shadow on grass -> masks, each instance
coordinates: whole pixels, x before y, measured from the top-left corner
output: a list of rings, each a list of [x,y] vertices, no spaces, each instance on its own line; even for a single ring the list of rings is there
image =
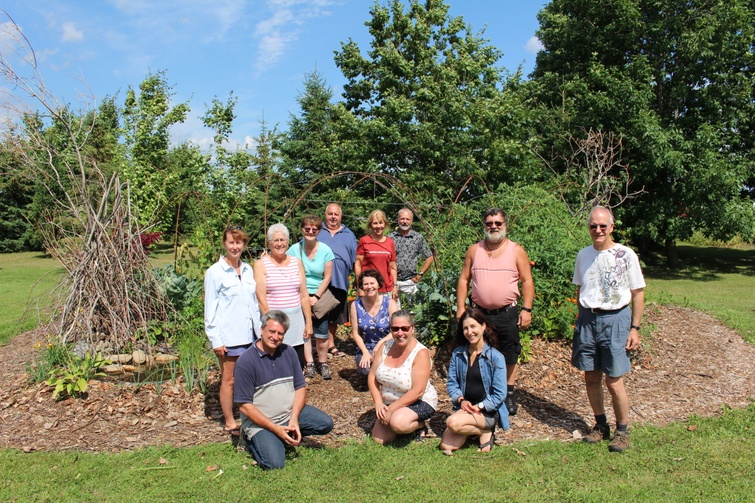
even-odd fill
[[[517,389],[517,399],[519,403],[533,418],[542,423],[555,428],[561,428],[570,433],[575,430],[579,430],[584,433],[589,431],[590,427],[579,414],[559,406],[544,398],[521,389]],[[574,398],[587,400],[587,396],[581,397]]]
[[[713,247],[703,247],[687,245],[679,245],[678,250],[678,267],[670,268],[664,264],[662,259],[657,256],[649,257],[644,272],[647,277],[655,279],[673,280],[678,279],[685,279],[697,281],[716,281],[723,274],[739,274],[745,276],[755,276],[755,249],[748,249]]]

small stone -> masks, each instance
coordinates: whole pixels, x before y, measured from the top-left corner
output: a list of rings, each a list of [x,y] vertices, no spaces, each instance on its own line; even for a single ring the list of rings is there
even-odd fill
[[[180,357],[173,355],[164,354],[160,353],[162,354],[157,354],[155,357],[155,363],[160,364],[164,365],[174,361],[177,361]]]
[[[130,354],[117,354],[115,355],[111,355],[107,358],[114,363],[130,363],[134,357]]]
[[[572,438],[574,439],[578,439],[582,438],[582,435],[580,431],[578,430],[574,430],[572,433]]]
[[[103,371],[109,374],[116,374],[123,373],[124,371],[123,367],[120,365],[114,364],[110,364],[112,365],[107,365],[103,367],[102,368]]]
[[[132,353],[133,363],[137,365],[138,365],[142,364],[146,362],[148,358],[147,354],[143,351],[141,350],[136,350]]]

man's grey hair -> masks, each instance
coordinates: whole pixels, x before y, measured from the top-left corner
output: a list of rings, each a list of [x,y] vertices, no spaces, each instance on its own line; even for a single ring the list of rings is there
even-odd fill
[[[593,207],[588,216],[587,220],[588,226],[590,223],[590,221],[594,212],[602,210],[607,212],[609,216],[609,224],[613,225],[615,223],[613,214],[611,210],[604,206],[598,205],[594,207]]]
[[[282,232],[284,235],[287,241],[290,239],[290,234],[288,229],[283,223],[277,223],[270,226],[267,232],[267,237],[268,241],[272,241],[273,235],[277,232]]]
[[[493,207],[484,211],[482,217],[483,222],[490,216],[501,215],[505,224],[508,225],[508,220],[507,215],[504,210],[498,207]]]
[[[287,333],[290,326],[290,320],[287,314],[280,310],[271,310],[261,317],[261,327],[264,329],[267,325],[267,323],[271,320],[275,321],[281,324]]]
[[[402,208],[398,210],[398,214],[399,218],[402,213],[408,213],[411,215],[412,219],[414,218],[414,214],[412,210],[408,208]]]

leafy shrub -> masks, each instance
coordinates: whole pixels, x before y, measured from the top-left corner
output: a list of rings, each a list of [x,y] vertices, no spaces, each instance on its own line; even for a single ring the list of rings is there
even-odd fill
[[[169,300],[176,311],[181,311],[187,306],[191,304],[193,300],[202,295],[203,291],[203,284],[201,280],[197,279],[191,279],[186,275],[178,273],[173,265],[167,265],[161,268],[155,269],[154,273],[158,281],[161,290]]]
[[[38,352],[37,360],[30,364],[26,363],[26,371],[31,382],[41,382],[47,380],[53,370],[65,367],[71,359],[72,355],[69,346],[58,341],[54,341],[46,344],[40,342],[34,345]]]
[[[143,250],[148,253],[152,251],[154,245],[160,241],[162,237],[162,232],[144,232],[139,235],[140,240]]]
[[[530,259],[535,285],[535,297],[532,327],[522,333],[524,346],[530,336],[539,336],[558,338],[571,338],[571,327],[576,317],[576,305],[573,299],[576,287],[571,283],[576,253],[591,242],[579,219],[572,216],[565,205],[546,190],[536,186],[516,187],[501,185],[496,192],[479,199],[447,208],[428,208],[421,210],[432,217],[420,223],[423,231],[434,249],[440,270],[427,275],[419,285],[420,291],[412,308],[415,312],[421,339],[429,343],[440,343],[452,337],[455,328],[456,286],[467,248],[472,244],[483,239],[482,213],[489,207],[501,207],[509,216],[508,236],[526,250]]]
[[[96,377],[106,375],[101,371],[102,367],[111,363],[111,361],[106,359],[99,353],[95,356],[88,352],[83,359],[74,357],[69,360],[67,367],[55,369],[51,370],[49,380],[45,381],[47,385],[54,388],[53,395],[54,399],[63,398],[70,396],[76,396],[85,393],[88,387],[88,381]]]

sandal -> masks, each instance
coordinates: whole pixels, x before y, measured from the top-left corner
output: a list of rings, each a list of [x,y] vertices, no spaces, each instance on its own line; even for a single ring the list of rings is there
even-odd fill
[[[240,426],[236,426],[238,427],[231,428],[223,427],[223,432],[229,434],[234,437],[239,437],[240,435]]]
[[[342,351],[338,350],[337,346],[333,346],[328,349],[328,355],[332,357],[342,357],[347,356],[345,355],[347,354]]]
[[[424,441],[429,431],[428,426],[426,425],[422,427],[415,430],[413,439],[414,441],[419,443]]]
[[[480,445],[478,449],[478,452],[483,452],[487,453],[491,452],[495,444],[495,436],[494,431],[491,435],[490,439],[486,442],[484,443],[480,443]],[[483,449],[488,448],[489,446],[489,450],[485,451],[483,451]]]

